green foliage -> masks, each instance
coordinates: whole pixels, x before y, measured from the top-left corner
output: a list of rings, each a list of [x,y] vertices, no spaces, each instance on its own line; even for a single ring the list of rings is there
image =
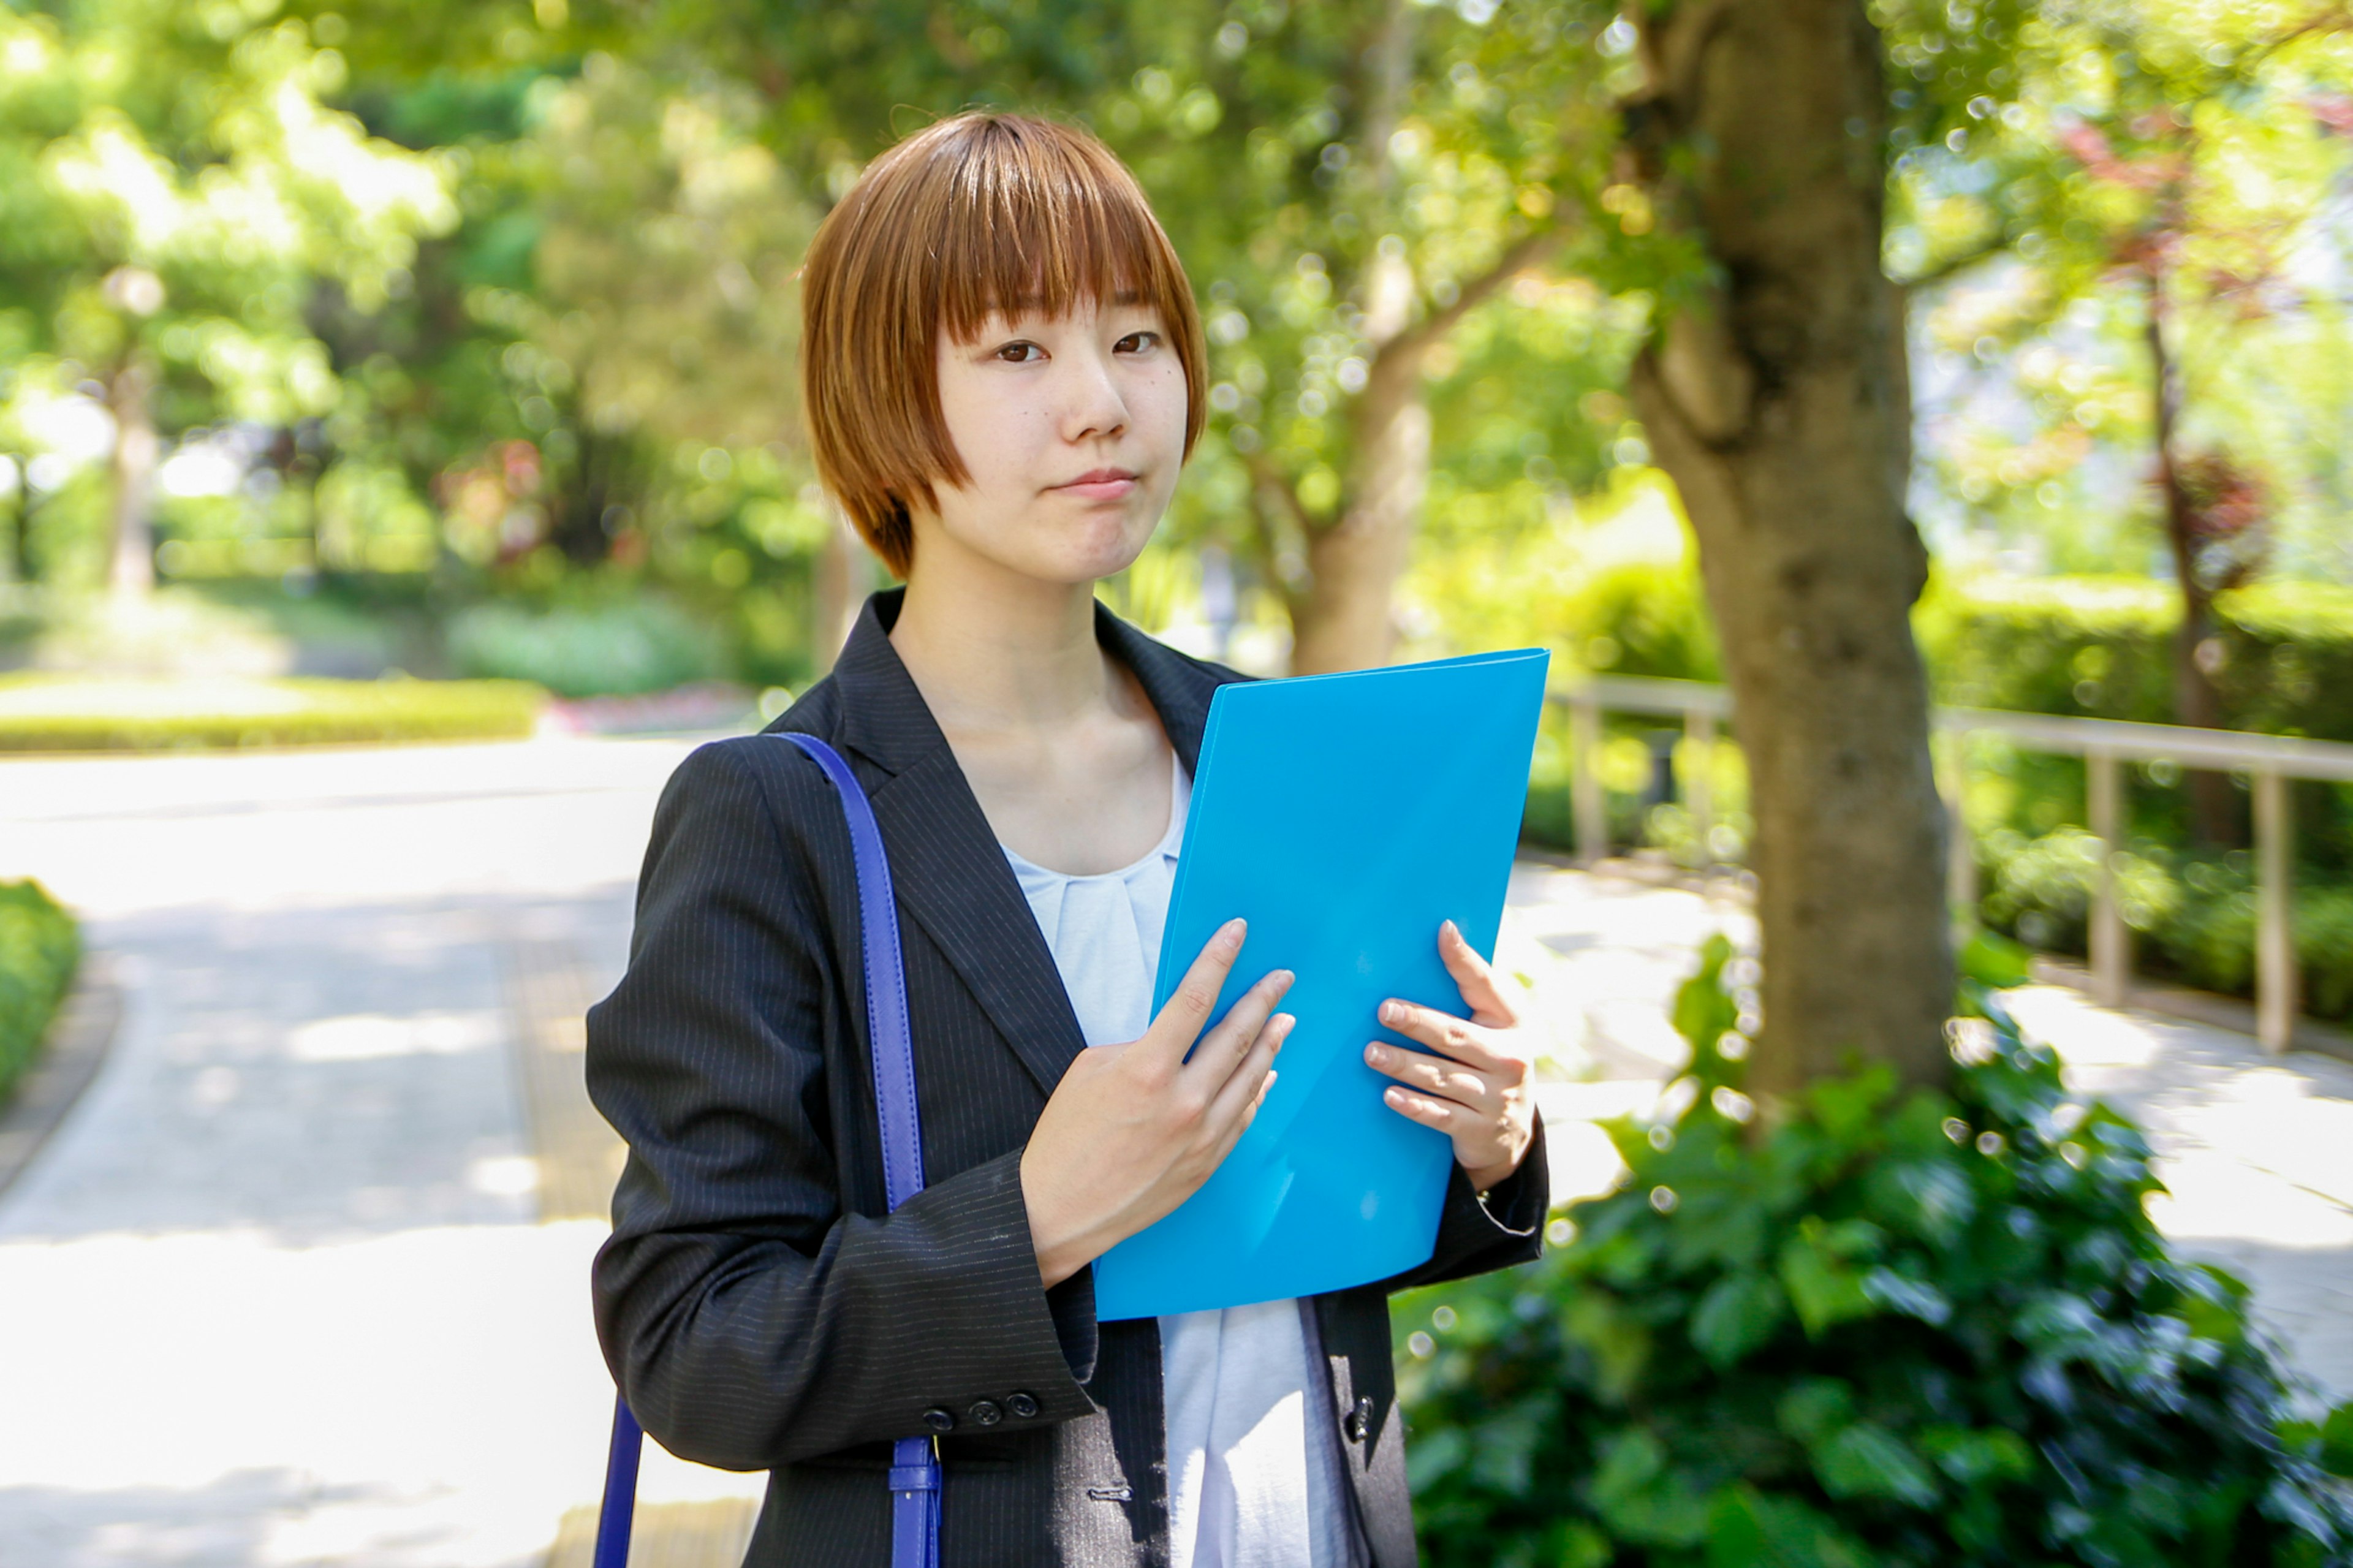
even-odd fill
[[[2179,598],[2166,584],[2145,578],[2054,577],[2051,578],[1940,580],[1916,611],[1915,625],[1939,700],[1966,706],[2164,722],[2173,720],[2172,641],[2180,616]],[[2321,583],[2260,584],[2221,594],[2216,603],[2220,644],[2216,677],[2232,728],[2353,741],[2353,589]]]
[[[2172,851],[2145,841],[2107,857],[2116,875],[2120,912],[2136,933],[2136,963],[2143,972],[2204,990],[2243,996],[2253,994],[2256,920],[2253,881],[2244,853],[2199,856]],[[2104,852],[2101,843],[2082,827],[2064,826],[2034,837],[2003,827],[1983,837],[1978,852],[1986,883],[1978,911],[1990,927],[2045,951],[2084,952],[2088,913]],[[2326,1019],[2353,1019],[2353,891],[2332,879],[2307,873],[2294,902],[2295,937],[2304,1011]]]
[[[546,694],[535,686],[511,680],[437,681],[400,679],[368,681],[302,679],[146,680],[90,677],[23,675],[0,677],[0,752],[150,751],[518,738],[532,734]]]
[[[1620,1189],[1554,1220],[1548,1254],[1534,1267],[1398,1299],[1401,1377],[1423,1553],[1438,1568],[1571,1563],[1722,1568],[1780,1565],[2314,1565],[2353,1562],[2353,1505],[2335,1484],[2353,1414],[2295,1423],[2284,1374],[2251,1324],[2242,1285],[2174,1258],[2143,1206],[2158,1186],[2140,1132],[2108,1109],[2067,1102],[2052,1054],[2024,1043],[1996,996],[1969,982],[1950,1093],[1898,1094],[1883,1067],[1820,1081],[1761,1118],[1739,1089],[1746,1053],[1720,937],[1675,1009],[1695,1058],[1654,1122],[1609,1127],[1630,1173]],[[1983,972],[2015,959],[1988,947],[1971,962]]]
[[[707,630],[668,602],[642,595],[536,611],[507,603],[488,603],[461,612],[450,621],[448,641],[452,664],[464,675],[531,681],[565,697],[650,693],[714,675],[718,658]]]
[[[0,1107],[5,1107],[19,1079],[30,1065],[74,977],[82,952],[78,925],[35,880],[0,882]]]

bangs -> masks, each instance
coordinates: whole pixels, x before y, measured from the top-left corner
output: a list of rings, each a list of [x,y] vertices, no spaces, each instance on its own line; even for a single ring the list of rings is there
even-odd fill
[[[1162,234],[1133,177],[1103,151],[1069,140],[1026,137],[1018,124],[1001,120],[980,126],[976,134],[940,147],[937,156],[946,165],[935,232],[941,243],[928,253],[938,271],[930,291],[938,302],[938,327],[961,343],[976,340],[991,312],[1068,315],[1082,305],[1135,304],[1153,308],[1174,322],[1174,295],[1187,291]]]
[[[1206,421],[1206,349],[1197,308],[1180,262],[1133,174],[1087,132],[1028,116],[972,110],[934,124],[887,151],[818,227],[803,269],[803,398],[819,477],[861,535],[896,573],[905,575],[912,552],[911,504],[936,505],[936,483],[962,484],[970,477],[946,429],[938,395],[936,354],[939,337],[971,343],[994,313],[1065,316],[1084,306],[1141,305],[1157,312],[1184,369],[1188,398],[1184,451],[1188,458]]]

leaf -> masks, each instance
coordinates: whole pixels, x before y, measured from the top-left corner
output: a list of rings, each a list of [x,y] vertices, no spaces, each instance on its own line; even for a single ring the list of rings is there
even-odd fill
[[[1406,1461],[1409,1489],[1419,1494],[1460,1468],[1471,1456],[1470,1438],[1461,1427],[1449,1426],[1425,1433],[1417,1431],[1407,1449]]]
[[[1905,1503],[1915,1508],[1928,1508],[1936,1502],[1938,1489],[1927,1465],[1895,1435],[1874,1424],[1864,1422],[1849,1426],[1810,1451],[1814,1471],[1827,1491],[1837,1498],[1873,1497]]]
[[[2333,1408],[2321,1424],[2319,1460],[2321,1467],[2331,1474],[2342,1478],[2353,1479],[2353,1401],[2348,1401]]]
[[[1777,1408],[1777,1417],[1781,1429],[1810,1447],[1823,1442],[1853,1420],[1853,1398],[1852,1387],[1842,1380],[1821,1377],[1804,1379],[1784,1394]]]
[[[1708,1504],[1683,1472],[1669,1467],[1664,1447],[1647,1429],[1634,1428],[1619,1434],[1605,1447],[1589,1489],[1590,1501],[1612,1531],[1625,1541],[1644,1544],[1687,1547],[1697,1544],[1708,1531]]]
[[[1707,1568],[1866,1568],[1872,1560],[1862,1548],[1841,1534],[1830,1521],[1797,1500],[1764,1495],[1744,1483],[1720,1493],[1708,1519]]]
[[[2031,977],[2029,949],[1990,930],[1980,928],[1973,932],[1957,955],[1957,965],[1965,978],[1996,990],[2026,984]]]
[[[1883,1267],[1873,1269],[1862,1278],[1862,1289],[1872,1300],[1892,1311],[1933,1326],[1942,1326],[1952,1315],[1952,1304],[1943,1291],[1926,1282],[1911,1279]]]
[[[2011,1432],[1999,1427],[1973,1431],[1962,1427],[1930,1427],[1922,1433],[1918,1443],[1947,1477],[1966,1487],[1976,1487],[1991,1479],[2023,1479],[2032,1475],[2032,1455],[2023,1441]]]
[[[1693,1313],[1690,1328],[1691,1341],[1713,1367],[1724,1372],[1737,1364],[1747,1353],[1768,1342],[1788,1314],[1788,1300],[1780,1286],[1770,1277],[1760,1272],[1744,1271],[1727,1275],[1704,1292]]]
[[[1817,1337],[1841,1321],[1876,1315],[1880,1309],[1864,1289],[1861,1272],[1845,1267],[1840,1258],[1862,1248],[1848,1244],[1853,1221],[1836,1226],[1825,1226],[1818,1220],[1809,1219],[1782,1248],[1778,1273],[1809,1337]]]

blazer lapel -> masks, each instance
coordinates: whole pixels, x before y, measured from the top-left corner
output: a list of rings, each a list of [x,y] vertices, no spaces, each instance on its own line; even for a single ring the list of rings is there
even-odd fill
[[[942,952],[1042,1089],[1050,1094],[1085,1044],[1054,961],[1008,861],[940,730],[887,637],[903,591],[894,589],[871,597],[837,663],[834,678],[842,696],[841,741],[891,776],[869,792],[891,860],[896,899]],[[1189,773],[1197,765],[1208,695],[1219,677],[1145,637],[1097,605],[1098,639],[1134,671]]]

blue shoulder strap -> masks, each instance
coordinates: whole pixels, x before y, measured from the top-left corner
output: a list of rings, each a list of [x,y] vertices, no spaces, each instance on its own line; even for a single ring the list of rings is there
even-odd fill
[[[869,1035],[889,1208],[898,1207],[924,1187],[920,1125],[900,934],[887,856],[870,803],[846,762],[826,742],[807,734],[784,731],[778,737],[799,746],[826,773],[840,799],[851,843],[859,899]],[[895,1440],[889,1481],[892,1496],[892,1568],[937,1568],[942,1470],[934,1438],[911,1437]],[[617,1401],[593,1568],[626,1568],[641,1433],[625,1402]]]

